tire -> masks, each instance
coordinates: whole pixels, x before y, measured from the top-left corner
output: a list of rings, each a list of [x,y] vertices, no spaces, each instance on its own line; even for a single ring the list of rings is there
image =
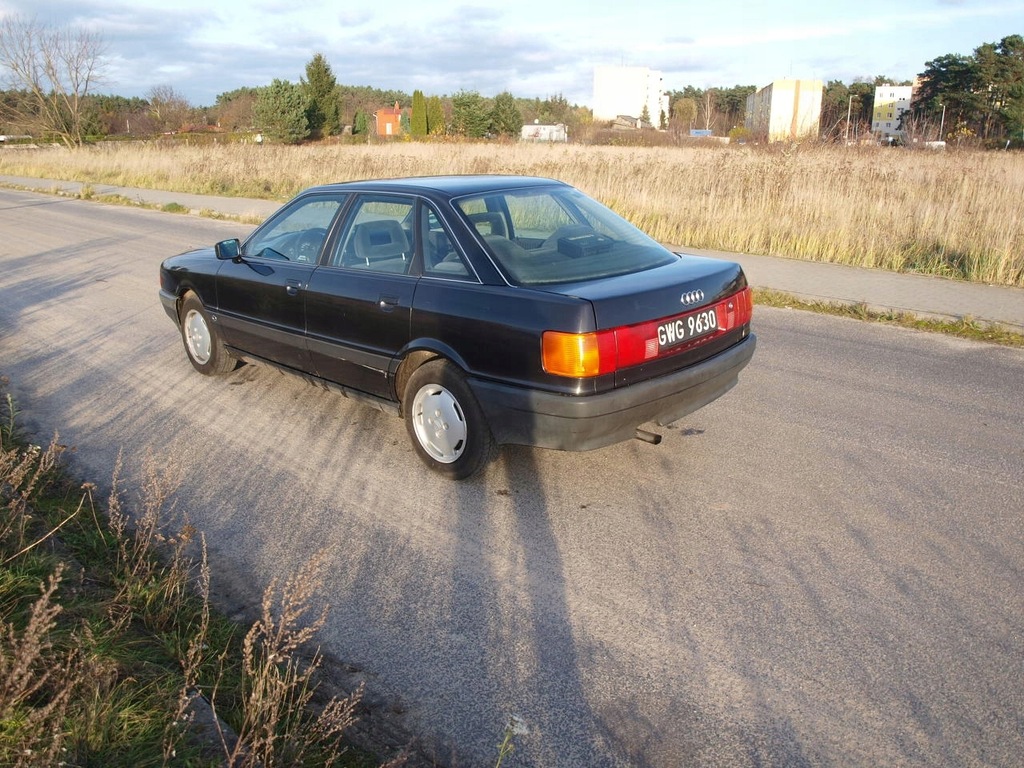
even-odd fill
[[[446,360],[432,360],[414,371],[406,386],[403,399],[403,409],[407,430],[415,450],[424,463],[433,470],[453,480],[466,479],[482,469],[492,458],[496,446],[482,411],[467,383],[458,368]]]
[[[221,375],[232,371],[238,362],[227,353],[216,326],[211,323],[209,316],[202,303],[194,293],[187,293],[180,310],[180,327],[182,338],[189,361],[196,370],[205,375]]]

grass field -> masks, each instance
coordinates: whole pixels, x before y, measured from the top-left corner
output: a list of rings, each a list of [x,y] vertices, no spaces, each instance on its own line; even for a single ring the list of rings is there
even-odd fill
[[[660,241],[685,246],[808,259],[900,271],[919,272],[995,284],[1024,286],[1024,155],[1006,152],[910,151],[881,148],[746,146],[655,148],[485,143],[390,143],[366,145],[318,144],[297,147],[226,144],[188,145],[160,142],[108,144],[78,151],[51,148],[29,151],[0,151],[0,173],[179,191],[284,200],[306,186],[332,181],[412,175],[486,173],[541,175],[568,181],[614,208]]]

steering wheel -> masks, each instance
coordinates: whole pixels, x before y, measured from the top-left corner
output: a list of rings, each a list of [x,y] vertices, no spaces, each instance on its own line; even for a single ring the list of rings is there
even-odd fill
[[[304,231],[299,234],[295,246],[295,255],[296,261],[310,263],[315,263],[322,245],[326,236],[326,228],[316,227]]]

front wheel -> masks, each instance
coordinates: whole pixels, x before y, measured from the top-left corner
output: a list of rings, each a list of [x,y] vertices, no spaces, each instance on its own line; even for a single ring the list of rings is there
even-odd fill
[[[433,360],[421,366],[410,377],[404,393],[403,408],[407,429],[417,454],[433,470],[455,480],[465,479],[479,471],[490,459],[494,450],[494,441],[481,409],[464,378],[454,365],[444,360]]]
[[[237,361],[228,355],[217,329],[211,322],[203,304],[194,293],[189,293],[183,301],[180,312],[182,338],[189,361],[197,371],[206,375],[218,375],[230,372],[236,367]]]

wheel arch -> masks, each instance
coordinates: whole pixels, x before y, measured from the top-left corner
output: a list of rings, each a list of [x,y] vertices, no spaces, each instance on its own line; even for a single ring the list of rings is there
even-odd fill
[[[211,312],[216,298],[216,285],[214,276],[205,276],[194,273],[187,273],[176,277],[172,285],[167,286],[167,290],[175,295],[175,308],[180,323],[182,305],[190,294],[195,295],[204,308]]]
[[[177,292],[175,300],[175,311],[180,325],[182,318],[182,307],[189,295],[195,295],[198,300],[202,303],[202,300],[197,291],[190,286],[182,286]]]
[[[406,387],[409,379],[416,370],[426,363],[436,359],[445,359],[460,369],[464,375],[469,371],[464,359],[453,349],[447,345],[432,339],[417,339],[410,343],[402,353],[392,376],[394,395],[399,404],[401,412]]]
[[[174,302],[175,315],[180,326],[182,319],[182,308],[184,303],[190,295],[194,295],[203,306],[205,308],[209,308],[208,302],[204,300],[203,294],[198,287],[190,282],[177,285],[174,289],[173,294],[175,298]]]

